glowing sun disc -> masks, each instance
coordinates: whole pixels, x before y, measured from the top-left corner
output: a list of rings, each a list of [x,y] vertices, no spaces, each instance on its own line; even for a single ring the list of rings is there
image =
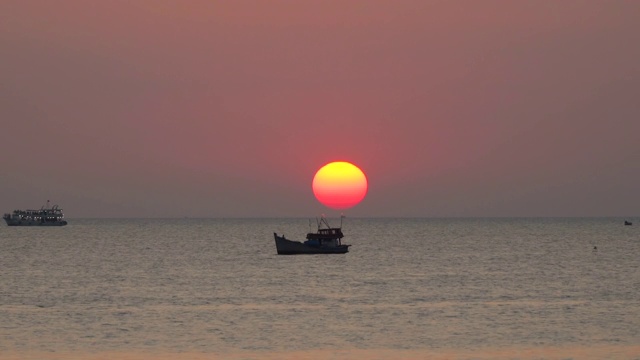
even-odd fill
[[[367,179],[363,171],[356,166],[348,162],[340,161],[326,164],[315,173],[312,185],[314,194],[318,201],[329,208],[338,209],[345,209],[353,207],[362,201],[367,193],[368,185]]]

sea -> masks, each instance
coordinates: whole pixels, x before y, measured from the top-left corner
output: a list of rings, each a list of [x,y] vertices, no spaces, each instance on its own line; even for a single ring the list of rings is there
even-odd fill
[[[65,227],[0,227],[0,360],[124,359],[129,360],[172,359],[632,359],[640,359],[640,222],[626,227],[622,218],[348,218],[343,219],[344,243],[353,245],[345,255],[276,255],[273,232],[301,240],[316,227],[316,219],[70,219]],[[330,219],[337,226],[341,219]]]

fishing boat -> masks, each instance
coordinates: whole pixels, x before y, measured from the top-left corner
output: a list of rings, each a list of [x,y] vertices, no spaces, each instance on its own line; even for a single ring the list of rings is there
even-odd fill
[[[329,224],[326,218],[322,217],[317,220],[317,231],[308,233],[304,242],[290,240],[285,238],[284,234],[280,237],[276,232],[274,235],[278,255],[312,254],[342,254],[347,253],[350,245],[341,244],[341,240],[344,236],[341,229],[342,225],[342,216],[340,227],[332,228]]]
[[[3,218],[6,222],[8,226],[63,226],[68,224],[64,217],[63,211],[56,205],[50,206],[50,201],[47,199],[47,204],[36,210],[15,210],[11,213],[4,214]]]
[[[633,225],[632,224],[632,222],[628,221],[625,220],[624,223],[624,225],[629,226]]]

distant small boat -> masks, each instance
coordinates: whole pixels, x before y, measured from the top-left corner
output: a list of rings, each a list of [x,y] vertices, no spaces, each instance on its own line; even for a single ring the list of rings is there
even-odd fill
[[[629,226],[633,225],[631,224],[633,223],[625,220],[624,223],[624,225]]]
[[[284,235],[280,236],[274,233],[274,236],[278,255],[313,254],[343,254],[348,252],[349,245],[342,244],[341,240],[344,236],[341,230],[341,226],[338,228],[332,228],[329,224],[325,217],[320,218],[322,219],[317,220],[318,228],[316,233],[308,233],[305,242],[287,240]]]
[[[41,209],[35,210],[30,209],[26,210],[14,210],[13,213],[8,213],[4,214],[3,218],[6,222],[8,226],[63,226],[68,224],[64,217],[63,211],[56,205],[50,206],[50,201],[47,199],[47,204],[41,207]]]

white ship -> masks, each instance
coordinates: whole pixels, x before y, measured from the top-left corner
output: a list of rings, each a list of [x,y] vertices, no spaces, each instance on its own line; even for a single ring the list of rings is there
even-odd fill
[[[47,201],[47,204],[43,206],[38,210],[15,210],[11,213],[4,214],[3,218],[6,222],[8,226],[63,226],[68,224],[64,217],[63,211],[56,205],[50,206],[50,201]]]

